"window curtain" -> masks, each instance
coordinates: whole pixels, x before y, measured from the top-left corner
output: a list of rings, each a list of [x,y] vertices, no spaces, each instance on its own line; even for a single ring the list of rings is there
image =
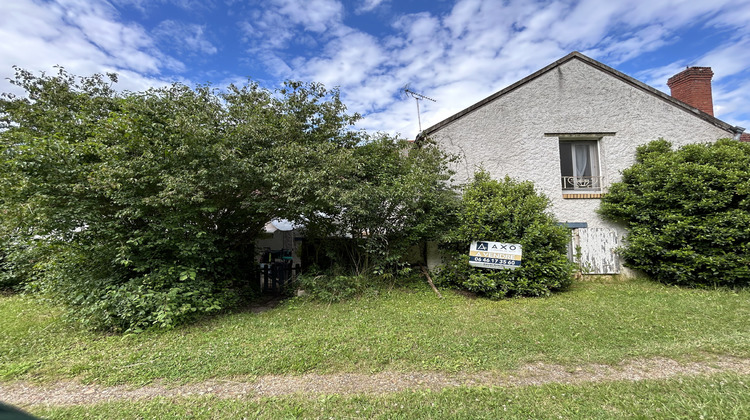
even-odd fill
[[[586,171],[589,167],[589,145],[574,145],[575,153],[575,157],[576,177],[581,177],[585,176],[587,172],[590,174],[590,171]]]

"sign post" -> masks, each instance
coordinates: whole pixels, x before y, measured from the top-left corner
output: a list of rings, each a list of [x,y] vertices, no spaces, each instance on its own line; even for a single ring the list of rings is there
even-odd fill
[[[474,267],[497,269],[514,269],[521,266],[522,256],[522,248],[520,244],[516,244],[484,241],[475,241],[471,243],[469,264]]]

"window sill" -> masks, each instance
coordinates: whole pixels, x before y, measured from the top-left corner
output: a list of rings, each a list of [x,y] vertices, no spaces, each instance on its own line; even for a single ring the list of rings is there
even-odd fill
[[[599,199],[603,197],[603,193],[599,192],[583,193],[563,192],[563,199]]]

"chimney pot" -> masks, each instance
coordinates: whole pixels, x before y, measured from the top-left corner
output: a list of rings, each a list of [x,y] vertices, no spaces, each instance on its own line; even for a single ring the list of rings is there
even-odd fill
[[[687,69],[679,73],[668,79],[667,84],[671,91],[671,96],[712,116],[714,115],[713,108],[711,80],[714,73],[710,67],[688,67]]]

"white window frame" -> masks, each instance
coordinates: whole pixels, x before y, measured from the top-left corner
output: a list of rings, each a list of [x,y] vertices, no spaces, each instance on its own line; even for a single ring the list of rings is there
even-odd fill
[[[560,148],[565,144],[570,146],[570,151],[572,174],[562,174],[562,161],[561,164],[561,174],[564,190],[601,191],[601,180],[599,148],[599,142],[590,140],[560,140]],[[590,166],[588,171],[590,175],[585,175],[586,171],[585,169],[579,171],[580,160],[579,155],[579,150],[585,150],[586,160],[586,165]],[[566,188],[567,185],[571,186]]]
[[[614,136],[615,132],[599,132],[597,133],[545,133],[545,137],[553,137],[557,138],[558,154],[558,164],[560,165],[561,187],[562,191],[592,192],[596,193],[604,191],[605,181],[602,168],[602,144],[601,140],[606,136]],[[575,156],[576,144],[589,146],[589,159],[591,162],[591,174],[588,180],[582,179],[580,182],[575,179],[581,176],[576,176],[577,170],[577,160]],[[570,144],[572,174],[568,175],[563,174],[562,154],[561,152],[563,144]],[[594,150],[590,149],[593,145]]]

